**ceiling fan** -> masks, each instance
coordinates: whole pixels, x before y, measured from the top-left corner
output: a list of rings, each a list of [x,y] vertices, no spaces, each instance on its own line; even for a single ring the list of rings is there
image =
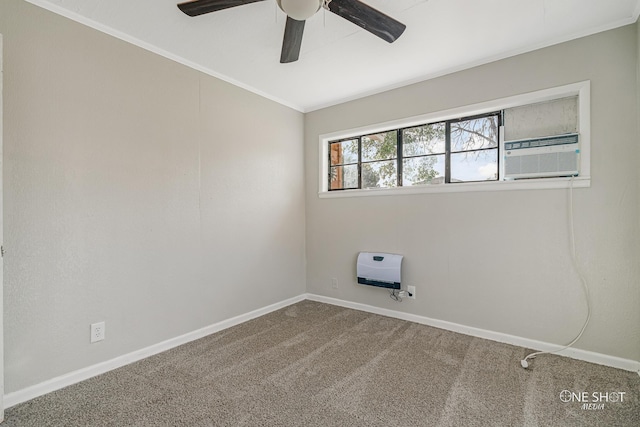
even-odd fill
[[[279,7],[287,16],[280,61],[282,63],[290,63],[298,60],[302,42],[305,20],[311,17],[323,7],[333,13],[351,22],[390,43],[394,42],[404,31],[407,26],[358,0],[276,0]],[[194,0],[178,4],[180,10],[190,16],[195,16],[265,0]]]

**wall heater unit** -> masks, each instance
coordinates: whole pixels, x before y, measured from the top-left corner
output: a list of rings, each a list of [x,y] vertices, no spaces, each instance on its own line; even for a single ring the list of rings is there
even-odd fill
[[[360,284],[386,288],[393,289],[401,289],[401,267],[403,256],[395,254],[381,253],[362,252],[358,254],[357,265],[357,282]]]
[[[568,134],[557,136],[504,142],[505,179],[515,179],[549,177],[556,177],[577,176],[579,172],[579,139],[578,134]]]

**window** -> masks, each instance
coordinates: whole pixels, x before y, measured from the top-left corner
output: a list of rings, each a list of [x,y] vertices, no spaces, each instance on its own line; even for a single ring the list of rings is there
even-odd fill
[[[560,188],[590,186],[590,81],[585,81],[481,103],[319,136],[319,197],[343,197],[399,194]]]
[[[501,125],[501,112],[493,112],[472,117],[455,119],[363,135],[353,138],[329,141],[329,164],[328,187],[329,191],[355,189],[386,188],[444,183],[487,181],[498,180],[498,161],[499,129]]]
[[[359,188],[358,168],[359,158],[359,139],[351,139],[349,140],[332,142],[329,146],[330,164],[330,190],[341,189],[352,189]]]
[[[443,180],[445,176],[445,150],[446,152],[445,123],[436,123],[408,128],[402,130],[402,150],[404,154],[402,165],[403,174],[402,177],[402,185],[407,186],[428,184]]]

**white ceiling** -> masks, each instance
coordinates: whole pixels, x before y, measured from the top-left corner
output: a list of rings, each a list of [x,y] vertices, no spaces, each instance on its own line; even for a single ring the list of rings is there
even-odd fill
[[[362,0],[367,4],[406,24],[407,30],[395,43],[389,44],[332,13],[322,10],[307,21],[299,61],[288,64],[279,64],[281,46],[286,16],[277,7],[275,0],[264,1],[195,17],[184,15],[176,6],[181,0],[26,0],[35,4],[240,86],[301,111],[306,112],[517,54],[635,22],[640,12],[640,0]]]

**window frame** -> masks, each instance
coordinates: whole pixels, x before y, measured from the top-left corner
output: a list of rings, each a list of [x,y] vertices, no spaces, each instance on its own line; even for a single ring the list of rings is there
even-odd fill
[[[368,196],[452,192],[564,188],[568,188],[570,184],[576,187],[590,187],[590,144],[591,140],[590,123],[590,80],[536,91],[485,102],[388,122],[319,135],[319,197],[323,198]],[[466,118],[526,105],[553,100],[570,96],[578,96],[578,132],[580,136],[580,174],[576,177],[539,178],[505,181],[502,176],[502,167],[498,166],[499,176],[498,181],[483,181],[376,188],[333,190],[328,190],[329,182],[328,178],[330,160],[327,155],[329,142],[341,139],[353,139],[365,135],[385,132],[396,129],[404,129],[434,123]],[[503,164],[504,140],[504,130],[501,125],[499,134],[498,155],[499,164]]]

